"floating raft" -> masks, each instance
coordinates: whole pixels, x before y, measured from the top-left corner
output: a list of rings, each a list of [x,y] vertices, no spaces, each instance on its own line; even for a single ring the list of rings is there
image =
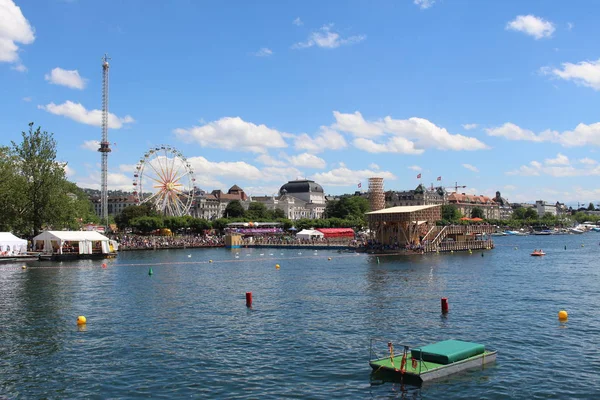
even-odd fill
[[[395,377],[404,379],[418,384],[445,377],[449,375],[495,362],[497,351],[486,350],[484,345],[456,340],[444,341],[406,351],[406,359],[403,363],[404,356],[402,352],[393,356],[370,360],[369,363],[375,372],[393,373]]]

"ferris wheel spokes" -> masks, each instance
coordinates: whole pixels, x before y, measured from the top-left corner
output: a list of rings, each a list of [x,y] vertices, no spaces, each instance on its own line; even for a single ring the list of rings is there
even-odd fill
[[[171,146],[163,146],[152,148],[140,159],[135,171],[134,193],[137,197],[137,204],[144,203],[152,204],[158,211],[170,216],[182,216],[188,214],[194,200],[195,186],[195,180],[191,166],[182,154]]]

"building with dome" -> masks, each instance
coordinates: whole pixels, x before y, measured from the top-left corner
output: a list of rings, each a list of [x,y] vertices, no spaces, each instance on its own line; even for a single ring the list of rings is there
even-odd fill
[[[259,202],[265,205],[268,210],[281,209],[288,219],[295,220],[305,218],[313,219],[322,218],[325,210],[326,200],[322,186],[311,180],[303,180],[297,180],[289,181],[280,188],[278,195],[268,196],[253,196],[248,200],[251,202]]]

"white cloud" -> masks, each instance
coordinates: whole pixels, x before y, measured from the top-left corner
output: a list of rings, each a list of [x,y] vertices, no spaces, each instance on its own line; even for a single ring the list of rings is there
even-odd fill
[[[282,136],[282,132],[270,128],[262,124],[258,125],[243,120],[239,117],[224,117],[219,120],[208,123],[202,126],[195,126],[187,129],[179,128],[174,130],[175,135],[181,140],[188,143],[193,142],[197,142],[203,147],[208,147],[219,148],[228,150],[249,151],[257,153],[266,153],[268,148],[281,148],[288,147]]]
[[[556,158],[550,159],[546,159],[544,162],[549,165],[570,165],[570,161],[569,161],[568,157],[562,154],[558,153]]]
[[[19,56],[18,54],[19,48],[16,43],[29,44],[33,43],[35,39],[34,30],[22,13],[20,8],[15,4],[13,0],[0,0],[0,62],[17,63],[16,70],[23,72],[27,69],[19,62]]]
[[[577,168],[572,165],[567,157],[559,153],[558,153],[556,158],[545,159],[544,162],[532,161],[528,165],[524,165],[515,170],[506,172],[507,175],[534,176],[546,175],[554,177],[592,176],[600,175],[600,167],[592,163],[584,163],[583,168]]]
[[[280,186],[272,185],[258,185],[256,186],[253,185],[249,186],[244,186],[244,192],[249,196],[277,196],[279,193]]]
[[[38,105],[38,108],[56,115],[61,115],[81,123],[94,126],[101,126],[102,122],[102,111],[97,109],[91,110],[86,110],[82,104],[69,101],[58,105],[52,102],[46,105]],[[108,127],[111,129],[119,129],[125,124],[136,122],[131,116],[127,115],[122,118],[116,116],[115,114],[109,113],[108,118]]]
[[[300,135],[295,138],[295,148],[299,150],[303,150],[314,153],[318,153],[327,150],[339,150],[347,147],[347,143],[343,136],[338,132],[326,126],[320,126],[320,132],[313,138],[306,134],[305,133]]]
[[[49,74],[45,74],[45,80],[52,84],[59,85],[81,90],[85,88],[87,81],[86,79],[82,78],[77,70],[66,70],[57,67],[52,70]]]
[[[369,168],[377,170],[381,168],[380,167],[378,164],[372,163],[369,166]]]
[[[268,166],[284,166],[287,164],[286,163],[280,160],[278,160],[271,156],[267,154],[260,154],[256,159],[256,161]]]
[[[310,168],[321,169],[326,167],[326,161],[323,159],[312,154],[307,153],[303,153],[298,155],[290,157],[290,162],[293,166],[300,167],[305,167]]]
[[[108,190],[114,190],[133,191],[133,178],[122,173],[108,172],[107,177]],[[95,189],[101,189],[101,172],[99,171],[91,171],[88,176],[78,178],[76,183],[79,187]]]
[[[31,102],[32,98],[31,100],[31,97],[23,97],[23,98],[22,100],[26,102]]]
[[[413,117],[405,120],[394,119],[390,116],[374,121],[366,121],[359,111],[352,114],[346,114],[334,111],[336,122],[332,127],[349,133],[359,138],[354,141],[354,145],[370,152],[394,152],[412,154],[421,154],[425,148],[436,148],[442,150],[479,150],[489,148],[476,138],[455,134],[451,134],[444,128],[439,127],[426,119]],[[365,139],[380,136],[386,134],[391,138],[386,143],[378,143]]]
[[[65,163],[64,165],[64,169],[66,177],[71,178],[69,177],[73,177],[76,173],[76,171],[67,164],[69,163]]]
[[[252,165],[242,161],[232,162],[212,162],[201,156],[188,158],[189,163],[193,166],[195,176],[210,175],[217,177],[221,177],[239,179],[257,180],[261,179],[262,175],[259,169]]]
[[[366,39],[366,35],[357,35],[344,38],[337,32],[332,30],[333,24],[329,24],[321,27],[319,31],[312,32],[307,40],[308,41],[296,43],[291,47],[294,49],[298,49],[309,48],[314,46],[331,49],[339,47],[343,45],[352,45],[363,41]]]
[[[327,172],[319,173],[313,175],[312,178],[313,179],[320,184],[326,186],[354,186],[358,182],[365,180],[371,177],[380,177],[389,180],[394,180],[397,178],[391,172],[378,170],[374,171],[366,169],[364,170],[351,170],[346,167],[340,167]]]
[[[27,72],[28,70],[28,68],[24,65],[20,63],[19,63],[14,66],[10,68],[19,72]]]
[[[357,137],[370,138],[380,136],[384,134],[384,128],[382,122],[367,122],[363,117],[361,113],[357,111],[352,114],[337,112],[339,111],[334,111],[333,113],[336,123],[332,125],[332,128],[342,131],[350,133]]]
[[[134,173],[136,169],[136,164],[120,164],[118,167],[121,172],[123,172]]]
[[[595,90],[600,90],[600,59],[595,61],[583,61],[576,64],[570,63],[562,63],[562,69],[556,68],[544,67],[540,70],[542,74],[555,76],[564,80],[572,81],[579,85],[593,88]]]
[[[498,128],[485,129],[490,136],[497,136],[504,137],[509,140],[523,140],[537,142],[549,142],[558,143],[565,147],[592,146],[600,146],[600,123],[594,123],[589,125],[581,123],[576,126],[574,130],[561,132],[546,130],[538,134],[520,127],[511,123],[506,123]]]
[[[294,19],[292,23],[297,26],[301,26],[303,25],[303,21],[299,18],[301,17],[296,17],[298,18]]]
[[[579,162],[583,164],[590,165],[594,165],[598,163],[597,161],[586,157],[587,158],[580,159]]]
[[[86,140],[81,146],[81,148],[92,151],[96,151],[99,149],[100,145],[100,141],[96,140]]]
[[[473,172],[479,172],[478,168],[470,164],[465,163],[461,165],[463,166],[463,167]]]
[[[266,167],[261,170],[262,176],[261,180],[269,182],[286,182],[293,179],[301,179],[303,176],[302,172],[296,168],[288,166],[289,167]]]
[[[538,136],[532,131],[524,129],[512,123],[509,122],[499,127],[485,129],[489,136],[503,137],[509,140],[520,140],[540,142],[544,140],[544,139]]]
[[[418,6],[422,9],[426,9],[432,7],[435,2],[435,0],[414,0],[413,3]]]
[[[408,169],[415,171],[420,171],[423,169],[419,166],[415,165],[411,166],[409,166]]]
[[[389,153],[410,154],[415,155],[422,154],[424,150],[415,148],[415,143],[402,137],[391,137],[386,143],[377,143],[371,139],[357,138],[353,140],[353,145],[357,148],[370,153]]]
[[[554,24],[542,18],[531,15],[519,15],[514,20],[507,23],[506,28],[508,30],[518,31],[534,37],[537,40],[546,37],[551,37],[551,36],[555,30]]]
[[[264,47],[258,51],[254,53],[251,53],[255,56],[260,57],[267,57],[272,55],[273,53],[273,51],[271,49]]]
[[[474,123],[469,123],[471,124],[463,124],[462,127],[466,130],[470,130],[474,129],[478,127],[478,124]]]

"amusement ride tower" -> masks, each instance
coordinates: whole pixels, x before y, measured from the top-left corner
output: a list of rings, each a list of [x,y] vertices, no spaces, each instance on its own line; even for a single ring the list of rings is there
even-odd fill
[[[101,219],[107,230],[108,227],[108,198],[107,179],[108,153],[111,151],[108,140],[108,102],[109,80],[109,65],[108,61],[110,58],[105,54],[102,60],[103,75],[102,94],[102,140],[100,143],[100,147],[98,150],[101,154]]]

